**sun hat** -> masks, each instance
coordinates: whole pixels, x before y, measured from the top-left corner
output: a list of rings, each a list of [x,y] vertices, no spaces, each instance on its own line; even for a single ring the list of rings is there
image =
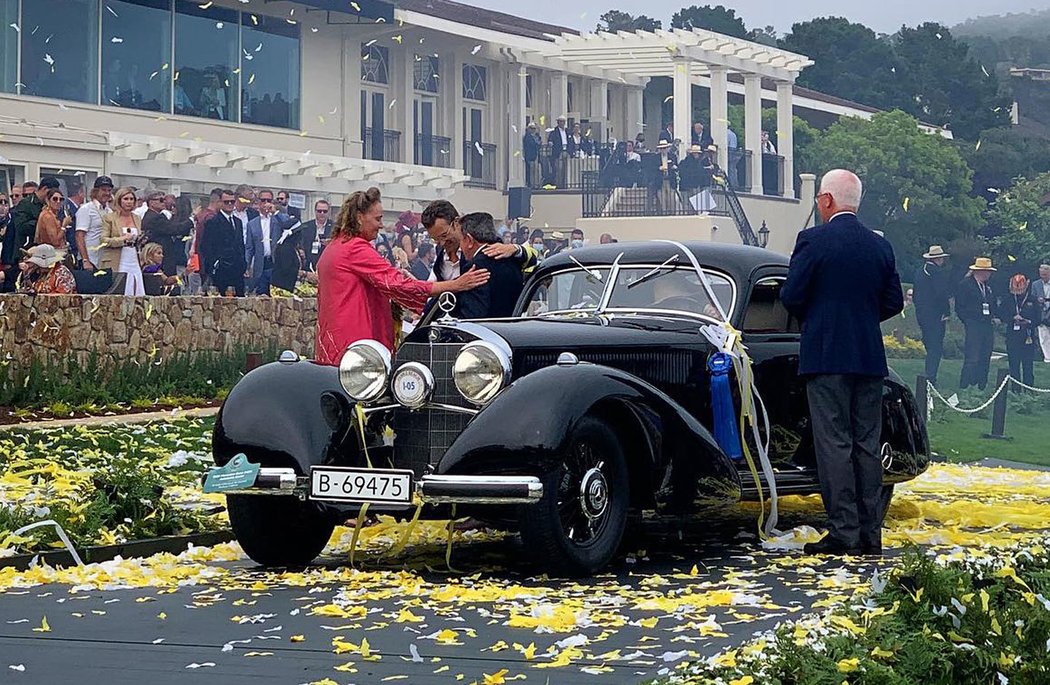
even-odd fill
[[[1028,285],[1028,280],[1026,276],[1020,273],[1018,273],[1011,277],[1009,284],[1010,289],[1026,289]]]
[[[688,153],[703,153],[704,149],[701,145],[697,144],[692,144],[689,148]]]
[[[969,267],[969,271],[997,271],[997,269],[993,267],[991,259],[987,257],[976,257],[974,264]]]
[[[551,233],[551,238],[555,240],[561,240],[565,239],[565,234],[559,231],[555,231]]]
[[[26,252],[27,256],[26,261],[44,268],[49,268],[63,259],[62,255],[58,254],[54,247],[49,244],[40,244],[29,248]]]
[[[933,259],[945,257],[950,257],[949,253],[944,252],[943,248],[939,245],[931,245],[928,251],[921,256],[925,259]]]

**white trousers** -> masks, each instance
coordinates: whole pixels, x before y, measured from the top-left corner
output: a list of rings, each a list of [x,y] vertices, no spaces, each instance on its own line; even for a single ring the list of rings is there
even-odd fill
[[[1042,325],[1037,326],[1039,342],[1042,352],[1044,362],[1050,362],[1050,326]]]

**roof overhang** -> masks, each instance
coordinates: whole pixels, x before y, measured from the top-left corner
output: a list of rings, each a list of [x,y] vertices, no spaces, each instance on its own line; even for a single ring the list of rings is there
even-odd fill
[[[378,21],[392,22],[394,17],[394,4],[380,0],[294,0],[299,4],[306,5],[313,8],[358,17],[362,20],[371,23]]]

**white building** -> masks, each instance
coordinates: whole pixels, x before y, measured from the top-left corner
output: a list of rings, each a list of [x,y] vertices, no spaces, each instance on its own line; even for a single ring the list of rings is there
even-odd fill
[[[787,250],[809,211],[811,190],[797,185],[791,141],[792,112],[819,122],[842,115],[870,116],[872,109],[793,86],[795,77],[810,62],[803,56],[704,31],[582,35],[570,30],[444,0],[297,0],[61,0],[0,0],[0,172],[11,183],[51,174],[87,182],[103,172],[126,184],[205,196],[212,187],[246,184],[304,194],[308,206],[323,196],[338,204],[347,193],[375,184],[382,189],[388,210],[419,209],[434,198],[452,198],[462,210],[507,213],[507,189],[526,182],[521,138],[528,120],[549,129],[559,113],[580,124],[601,144],[632,138],[642,130],[655,146],[665,106],[672,111],[676,132],[690,129],[694,105],[708,109],[722,167],[728,165],[726,103],[744,101],[747,113],[740,154],[759,149],[761,107],[776,107],[778,158],[772,166],[756,153],[742,163],[741,202],[755,226],[765,220],[772,229],[772,246]],[[583,163],[552,191],[533,178],[532,226],[564,230],[582,221],[581,180],[584,171],[598,172],[596,160]],[[712,218],[699,230],[693,216],[680,228],[699,238],[719,229]],[[721,239],[735,239],[736,230],[722,231]]]

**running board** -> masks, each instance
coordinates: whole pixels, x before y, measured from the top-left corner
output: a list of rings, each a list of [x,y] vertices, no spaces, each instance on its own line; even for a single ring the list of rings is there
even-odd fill
[[[777,491],[778,495],[800,495],[819,494],[819,483],[815,470],[804,469],[802,470],[780,471],[775,472]],[[748,501],[756,501],[760,498],[753,477],[749,471],[741,471],[741,500]],[[760,473],[764,497],[768,498],[769,492],[765,477]]]

